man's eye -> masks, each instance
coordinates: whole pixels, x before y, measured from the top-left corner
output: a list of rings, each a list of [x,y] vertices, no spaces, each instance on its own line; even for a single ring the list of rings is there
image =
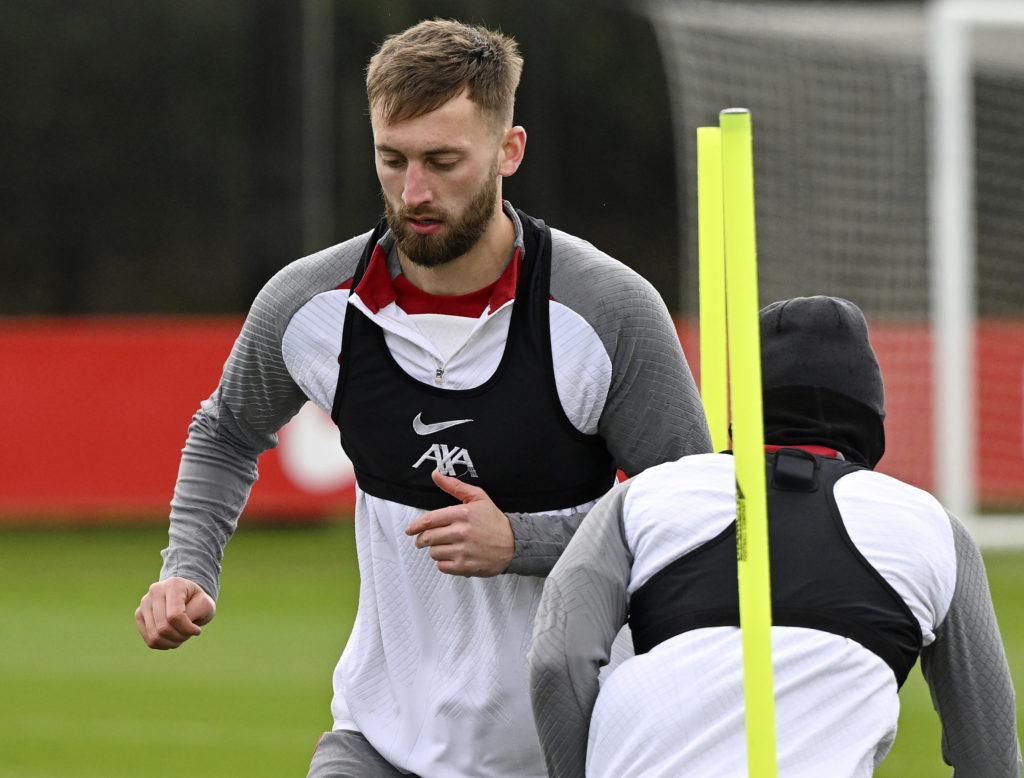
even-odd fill
[[[400,158],[382,158],[381,161],[383,166],[394,169],[401,168],[404,164],[404,160]]]
[[[451,171],[456,165],[458,160],[433,160],[432,164],[435,169],[442,171]]]

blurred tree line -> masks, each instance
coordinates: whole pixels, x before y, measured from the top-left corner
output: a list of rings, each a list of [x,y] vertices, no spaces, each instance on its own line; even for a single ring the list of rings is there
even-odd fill
[[[526,127],[529,139],[525,163],[505,185],[506,196],[519,207],[584,238],[645,274],[675,308],[679,241],[671,122],[664,74],[651,24],[625,0],[565,0],[559,3],[482,0],[158,0],[94,0],[88,4],[51,0],[0,0],[0,119],[2,123],[0,255],[6,282],[0,286],[0,314],[242,313],[265,280],[288,261],[369,229],[383,211],[374,170],[363,79],[366,61],[384,38],[426,17],[451,17],[500,29],[518,38],[526,61],[516,121]]]

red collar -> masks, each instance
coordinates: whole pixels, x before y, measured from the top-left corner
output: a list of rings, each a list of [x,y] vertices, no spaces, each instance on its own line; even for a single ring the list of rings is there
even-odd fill
[[[835,458],[839,456],[838,450],[818,445],[780,445],[766,444],[764,449],[768,452],[772,452],[777,451],[782,448],[794,448],[803,450],[816,455],[825,456]]]
[[[378,245],[374,251],[367,269],[355,292],[373,313],[394,301],[408,314],[437,313],[475,318],[488,309],[495,311],[514,297],[521,266],[521,248],[517,247],[511,260],[497,281],[487,287],[465,295],[446,296],[427,293],[415,286],[400,274],[393,279],[388,271],[386,255]]]

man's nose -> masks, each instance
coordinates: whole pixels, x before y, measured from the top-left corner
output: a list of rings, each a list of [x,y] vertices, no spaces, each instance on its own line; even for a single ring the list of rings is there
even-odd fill
[[[402,197],[407,208],[414,208],[432,200],[432,193],[428,176],[422,165],[411,163],[407,167]]]

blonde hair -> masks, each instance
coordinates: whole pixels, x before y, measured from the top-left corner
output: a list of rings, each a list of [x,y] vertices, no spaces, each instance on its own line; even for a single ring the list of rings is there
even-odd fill
[[[479,26],[471,26],[452,20],[435,19],[423,21],[401,33],[388,37],[368,64],[366,83],[369,107],[387,124],[413,118],[435,110],[464,91],[472,102],[498,126],[511,126],[515,95],[523,65],[516,41],[512,38]]]

